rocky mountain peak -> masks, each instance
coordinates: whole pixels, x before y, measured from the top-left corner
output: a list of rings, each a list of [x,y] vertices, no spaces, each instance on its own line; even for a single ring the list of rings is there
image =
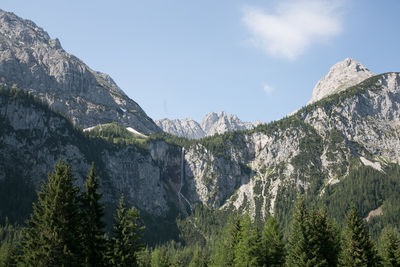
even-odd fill
[[[373,73],[360,63],[350,58],[346,58],[345,60],[337,63],[331,67],[327,75],[318,81],[318,82],[314,88],[312,96],[308,104],[315,102],[327,96],[344,90],[359,83],[368,78],[374,75]]]
[[[202,138],[206,136],[206,134],[201,127],[197,122],[189,118],[183,119],[179,119],[171,120],[164,118],[166,119],[156,120],[155,122],[163,131],[180,137],[184,137],[190,139],[198,139]]]
[[[192,139],[198,139],[216,134],[221,134],[228,131],[241,130],[251,129],[255,126],[249,122],[244,122],[239,119],[237,115],[231,114],[227,114],[224,110],[217,113],[211,112],[205,115],[200,124],[193,120],[188,118],[184,119],[174,119],[176,120],[163,119],[155,121],[158,126],[165,132],[181,137]],[[256,121],[255,124],[260,124],[260,121]]]
[[[203,119],[201,123],[202,129],[206,132],[208,136],[216,134],[221,134],[228,131],[250,129],[254,127],[251,122],[242,122],[236,115],[232,114],[228,114],[224,111],[221,111],[217,113],[212,112],[207,114]]]
[[[0,86],[23,89],[38,97],[56,110],[68,117],[77,127],[84,128],[115,121],[144,133],[160,132],[160,130],[136,102],[129,98],[108,75],[93,70],[78,58],[66,52],[62,47],[58,39],[53,39],[41,28],[31,21],[23,19],[12,13],[0,10]]]

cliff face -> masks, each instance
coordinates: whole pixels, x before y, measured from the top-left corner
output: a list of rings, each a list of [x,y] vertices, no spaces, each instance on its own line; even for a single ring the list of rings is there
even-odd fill
[[[49,109],[46,104],[42,104],[31,97],[23,94],[15,95],[3,90],[0,94],[0,121],[1,125],[0,136],[0,182],[16,175],[33,184],[35,188],[39,189],[41,182],[45,180],[48,173],[52,171],[56,162],[62,160],[69,162],[78,180],[77,184],[82,185],[87,175],[91,162],[95,162],[101,181],[105,202],[116,204],[121,193],[125,193],[128,201],[141,209],[153,214],[162,215],[168,210],[165,187],[169,176],[163,173],[162,167],[156,164],[149,150],[132,146],[115,145],[96,139],[90,139],[79,130],[73,127],[67,119]],[[150,149],[157,150],[157,144],[152,144]],[[177,162],[180,158],[178,152]]]
[[[116,121],[144,133],[160,132],[160,130],[136,102],[129,98],[115,83],[108,75],[91,69],[79,59],[65,51],[57,39],[51,39],[47,33],[31,21],[22,19],[13,14],[0,10],[0,85],[23,89],[39,97],[53,108],[65,115],[78,127],[85,128],[100,124]]]
[[[106,202],[115,203],[121,192],[125,193],[129,201],[150,214],[163,215],[173,206],[186,210],[197,201],[214,208],[248,210],[252,216],[262,218],[282,211],[283,206],[294,204],[289,201],[298,192],[309,192],[317,199],[325,195],[325,188],[330,185],[339,184],[346,180],[351,165],[364,166],[377,170],[384,175],[389,162],[399,163],[400,159],[400,73],[389,73],[373,77],[339,94],[332,95],[302,109],[292,116],[267,125],[262,125],[246,132],[232,132],[204,141],[193,141],[185,145],[184,158],[182,167],[182,148],[161,140],[148,140],[146,148],[130,145],[118,145],[87,137],[79,130],[74,129],[68,120],[50,110],[46,105],[33,101],[31,97],[2,93],[0,99],[1,132],[0,141],[0,181],[6,179],[11,171],[31,180],[37,188],[59,158],[69,161],[81,184],[93,160],[99,168]],[[184,198],[179,197],[179,191]]]
[[[299,192],[311,190],[317,199],[324,195],[326,186],[342,182],[348,173],[351,164],[371,167],[383,173],[386,165],[390,162],[399,163],[400,159],[399,151],[400,147],[400,75],[396,73],[388,73],[370,78],[361,83],[338,94],[334,94],[302,109],[292,116],[268,125],[262,125],[251,131],[234,134],[232,139],[226,134],[224,156],[216,156],[205,146],[200,143],[186,149],[186,176],[189,181],[189,200],[200,201],[210,206],[231,209],[249,210],[252,216],[264,217],[269,214],[274,214],[283,205],[289,191]]]

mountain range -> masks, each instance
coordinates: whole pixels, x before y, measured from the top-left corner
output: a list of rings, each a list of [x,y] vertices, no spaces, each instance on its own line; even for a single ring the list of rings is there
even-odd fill
[[[172,120],[166,119],[156,120],[155,122],[163,131],[177,136],[186,138],[191,139],[198,139],[217,134],[222,134],[226,132],[238,130],[248,130],[254,128],[253,124],[249,122],[244,122],[240,120],[237,116],[232,114],[228,114],[223,111],[216,113],[212,112],[207,114],[205,116],[200,124],[197,122],[189,118],[183,119],[178,119]],[[261,124],[261,122],[257,121],[255,123],[256,125]]]
[[[189,215],[196,204],[217,210],[247,212],[256,220],[264,220],[273,214],[284,227],[288,227],[296,198],[303,194],[308,204],[324,205],[329,215],[342,224],[346,210],[353,202],[374,230],[390,224],[400,225],[398,218],[400,201],[400,74],[395,72],[375,75],[353,59],[347,59],[334,65],[326,76],[317,83],[309,103],[296,112],[280,120],[266,124],[254,125],[242,122],[235,116],[222,112],[208,114],[200,124],[190,119],[154,121],[106,75],[93,71],[78,59],[64,51],[56,39],[52,39],[32,22],[19,18],[13,14],[0,11],[0,80],[3,87],[0,94],[0,220],[6,217],[20,222],[29,212],[34,193],[59,159],[69,162],[81,186],[92,161],[98,166],[102,190],[107,208],[115,205],[121,193],[125,193],[128,201],[150,217],[176,219],[178,212]],[[80,129],[94,127],[92,131],[84,132]],[[160,128],[172,134],[162,134]],[[146,134],[140,136],[131,131]]]

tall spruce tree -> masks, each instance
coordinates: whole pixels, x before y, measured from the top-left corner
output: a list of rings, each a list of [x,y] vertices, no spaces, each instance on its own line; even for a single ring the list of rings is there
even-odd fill
[[[377,253],[362,220],[359,215],[356,208],[352,207],[348,213],[346,219],[346,225],[344,231],[344,239],[342,243],[342,248],[340,258],[340,265],[343,266],[367,266],[365,267],[379,266],[379,260],[377,256]]]
[[[85,190],[81,197],[81,203],[82,201],[81,210],[82,222],[81,226],[82,250],[84,254],[85,266],[103,266],[105,261],[104,257],[106,250],[106,242],[104,229],[105,225],[102,220],[104,213],[104,207],[100,202],[102,195],[98,192],[99,186],[99,180],[96,174],[94,164],[92,164],[88,177],[84,186]]]
[[[312,249],[313,258],[316,265],[329,266],[337,266],[338,262],[338,257],[340,250],[340,246],[339,233],[333,227],[330,223],[327,218],[326,212],[324,209],[318,210],[313,209],[310,213],[309,221],[310,233],[310,238],[309,242]]]
[[[297,203],[297,210],[293,220],[292,231],[289,238],[289,245],[286,266],[336,266],[338,261],[339,244],[338,243],[336,233],[328,221],[324,211],[313,210],[309,213],[302,198]]]
[[[124,196],[122,194],[114,220],[113,231],[113,236],[110,242],[108,253],[109,263],[113,266],[123,267],[134,266],[138,266],[137,259],[137,252],[143,248],[140,236],[141,232],[145,229],[141,225],[138,211],[133,207],[127,209]]]
[[[193,256],[189,264],[189,267],[207,267],[209,263],[209,261],[205,253],[201,247],[195,247],[194,249]]]
[[[79,227],[81,221],[80,219],[78,198],[79,189],[73,184],[75,180],[68,165],[59,161],[55,166],[55,171],[48,176],[48,181],[41,186],[41,190],[38,194],[38,202],[33,205],[33,213],[28,221],[23,242],[23,255],[21,258],[22,264],[26,266],[81,266],[82,260]]]
[[[291,233],[289,237],[288,253],[286,262],[287,266],[310,266],[310,261],[313,257],[311,253],[311,247],[309,242],[310,236],[310,230],[308,222],[309,220],[309,215],[304,202],[303,199],[299,199],[296,206],[296,211],[293,218]]]
[[[256,227],[251,221],[250,217],[247,213],[240,219],[240,226],[239,239],[234,249],[235,256],[234,259],[234,266],[240,267],[243,266],[260,266],[260,237]]]
[[[234,266],[235,254],[235,250],[240,238],[241,226],[240,216],[229,217],[228,221],[224,227],[223,231],[216,243],[216,250],[212,260],[212,266]]]
[[[400,266],[400,241],[398,233],[394,232],[394,230],[390,230],[383,233],[382,234],[382,244],[381,253],[383,260],[383,266],[388,267]]]
[[[283,236],[278,224],[274,217],[270,216],[266,222],[261,235],[261,245],[260,256],[261,260],[260,265],[263,266],[269,266],[274,267],[283,266],[285,262],[285,245],[283,242]]]

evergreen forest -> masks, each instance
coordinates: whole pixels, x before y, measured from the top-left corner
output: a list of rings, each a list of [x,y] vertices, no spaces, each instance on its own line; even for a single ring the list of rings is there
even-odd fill
[[[294,212],[288,232],[284,231],[277,220],[271,216],[264,222],[252,220],[247,212],[240,214],[233,212],[216,211],[197,205],[190,216],[179,218],[176,222],[179,229],[179,239],[151,245],[146,242],[144,234],[145,230],[143,220],[135,207],[128,207],[122,194],[118,206],[114,212],[113,224],[108,229],[104,221],[105,208],[102,202],[102,196],[99,192],[99,179],[93,163],[82,190],[76,184],[70,166],[66,163],[59,161],[39,190],[29,219],[23,224],[13,224],[6,221],[0,229],[0,266],[400,266],[400,234],[397,227],[385,227],[379,234],[379,238],[372,238],[366,223],[354,205],[347,209],[342,225],[329,218],[326,208],[309,205],[304,197],[297,198]]]

